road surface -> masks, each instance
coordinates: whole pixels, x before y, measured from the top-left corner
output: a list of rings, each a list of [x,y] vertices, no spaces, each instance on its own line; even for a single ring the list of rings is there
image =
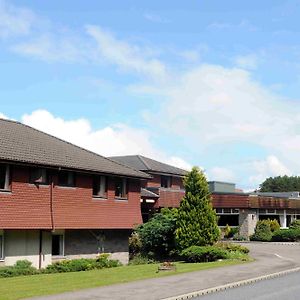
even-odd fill
[[[260,300],[296,300],[300,299],[300,272],[291,273],[291,274],[276,278],[262,281],[252,284],[230,289],[212,294],[199,297],[192,299],[205,300],[253,300],[251,299]]]

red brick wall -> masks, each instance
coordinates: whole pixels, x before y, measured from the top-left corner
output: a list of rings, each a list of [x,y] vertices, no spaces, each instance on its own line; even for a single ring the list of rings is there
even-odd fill
[[[151,175],[153,178],[147,181],[147,187],[160,187],[161,185],[161,176],[156,174],[151,174]]]
[[[147,187],[160,187],[161,185],[161,175],[155,174],[150,174],[154,177],[152,178],[154,179],[148,180],[147,185]],[[183,183],[182,178],[178,177],[173,177],[172,175],[171,185],[171,189],[183,189]]]
[[[28,183],[29,177],[29,171],[27,168],[15,167],[11,169],[12,182],[11,187],[12,193],[0,192],[0,228],[3,229],[31,229],[29,228],[51,229],[50,200],[50,190],[48,186],[41,186],[38,188],[34,185]]]
[[[172,184],[171,188],[174,189],[181,189],[185,188],[183,186],[183,178],[179,177],[172,177]]]
[[[128,200],[115,200],[114,181],[113,177],[108,179],[108,191],[107,199],[104,200],[92,197],[92,178],[87,175],[76,176],[76,188],[68,188],[55,186],[53,195],[54,217],[54,223],[56,228],[74,229],[95,228],[109,229],[116,228],[132,228],[136,225],[142,223],[140,207],[140,185],[139,181],[131,180],[129,182]]]
[[[159,195],[161,196],[157,202],[156,201],[155,208],[163,207],[167,207],[171,208],[175,207],[179,207],[181,199],[184,197],[185,193],[184,191],[180,191],[164,189],[160,189]]]
[[[110,178],[108,184],[108,197],[106,200],[94,199],[92,196],[92,177],[87,175],[76,174],[76,188],[60,187],[54,184],[53,195],[53,215],[54,227],[58,229],[75,229],[80,228],[84,229],[93,228],[113,229],[114,228],[130,228],[142,222],[140,207],[140,182],[136,180],[130,180],[129,184],[128,201],[119,201],[114,199],[114,179]],[[38,187],[28,183],[29,177],[29,169],[15,166],[12,170],[12,193],[0,193],[0,229],[25,229],[29,228],[44,229],[52,229],[51,224],[50,185],[40,186]],[[53,182],[57,183],[57,176],[53,174]]]

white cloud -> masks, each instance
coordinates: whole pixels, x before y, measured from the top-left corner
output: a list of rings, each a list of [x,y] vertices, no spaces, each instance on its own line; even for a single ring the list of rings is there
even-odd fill
[[[165,99],[154,122],[152,115],[151,121],[165,130],[165,134],[174,135],[179,139],[184,137],[185,141],[203,153],[209,147],[222,147],[223,143],[247,143],[259,148],[279,158],[285,168],[279,168],[280,164],[272,157],[267,160],[268,166],[267,171],[250,170],[251,166],[245,166],[244,162],[238,166],[233,161],[234,173],[239,175],[235,180],[244,181],[243,185],[247,187],[249,180],[253,183],[259,181],[252,179],[260,174],[260,179],[269,174],[277,174],[281,171],[297,174],[300,167],[299,157],[300,143],[300,105],[295,101],[291,102],[287,99],[283,98],[264,87],[252,79],[250,72],[237,68],[227,68],[215,65],[208,65],[202,64],[185,72],[180,76],[173,76],[172,81],[167,84],[135,87],[135,92],[152,94]],[[222,180],[230,178],[232,174],[227,173]],[[248,179],[243,178],[243,174],[248,174]],[[200,163],[205,165],[205,157]],[[276,167],[276,173],[271,166]]]
[[[151,22],[156,23],[161,23],[163,24],[170,23],[170,20],[167,19],[160,16],[161,15],[150,13],[145,13],[144,16],[144,18]]]
[[[252,184],[258,185],[261,183],[268,177],[284,175],[292,175],[292,173],[287,166],[285,166],[283,162],[282,162],[274,155],[270,155],[264,160],[260,160],[252,162],[252,167],[255,173],[255,175],[250,176],[250,179],[249,179]]]
[[[0,118],[3,119],[9,119],[6,115],[0,112]]]
[[[234,58],[234,63],[239,67],[246,69],[255,69],[257,68],[258,60],[257,56],[254,54],[249,54],[247,55],[241,55]]]
[[[70,36],[61,36],[48,34],[44,34],[30,41],[24,42],[11,47],[13,51],[22,55],[34,57],[48,62],[54,62],[58,61],[67,62],[81,62],[89,60],[89,52],[81,42],[74,37]]]
[[[32,25],[35,19],[35,15],[30,10],[23,8],[16,7],[10,4],[3,0],[0,0],[0,38],[5,38],[22,35],[26,35],[30,33]]]
[[[56,117],[46,110],[37,110],[29,114],[25,114],[22,118],[22,122],[28,125],[55,136],[97,153],[105,156],[126,155],[139,154],[175,165],[175,166],[189,169],[191,166],[181,158],[177,157],[168,158],[166,154],[156,149],[151,143],[151,137],[147,131],[131,127],[124,124],[117,124],[94,130],[87,119],[66,120]]]
[[[230,169],[222,167],[213,167],[207,171],[209,175],[210,180],[217,181],[222,181],[235,182],[236,178],[235,174]]]
[[[136,46],[131,45],[124,41],[119,40],[113,36],[110,32],[103,30],[102,27],[89,25],[90,26],[86,26],[87,33],[96,41],[97,45],[97,50],[100,57],[105,59],[109,62],[123,69],[136,72],[148,76],[158,79],[164,79],[166,76],[166,69],[165,65],[156,59],[150,58],[145,57],[144,50]]]
[[[188,171],[192,169],[192,165],[187,162],[181,158],[180,157],[172,156],[171,157],[165,160],[165,163],[169,164]]]
[[[154,51],[146,47],[140,47],[116,38],[113,34],[97,26],[89,25],[85,27],[84,35],[80,35],[69,30],[53,30],[50,32],[44,32],[29,40],[11,46],[11,50],[19,54],[36,58],[49,62],[87,62],[100,64],[105,63],[111,64],[117,67],[121,70],[130,72],[145,76],[159,81],[164,80],[167,76],[166,66],[159,60],[152,57]]]

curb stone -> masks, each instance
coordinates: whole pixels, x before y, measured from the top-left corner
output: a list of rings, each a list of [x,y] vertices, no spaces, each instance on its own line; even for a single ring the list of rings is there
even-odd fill
[[[298,272],[300,271],[300,267],[290,269],[266,275],[248,279],[227,284],[211,288],[201,290],[181,295],[162,299],[160,300],[182,300],[189,299],[209,294],[237,287],[243,286],[249,284],[258,282],[264,280],[271,279],[285,275],[292,273]]]

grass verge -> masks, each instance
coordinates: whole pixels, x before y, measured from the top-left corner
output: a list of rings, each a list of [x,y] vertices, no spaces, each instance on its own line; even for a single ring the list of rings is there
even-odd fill
[[[150,278],[155,278],[195,271],[243,263],[241,260],[234,259],[232,260],[228,260],[205,263],[176,263],[177,271],[167,271],[157,273],[158,264],[139,265],[116,267],[118,268],[105,269],[80,272],[49,274],[26,276],[0,279],[0,300],[13,300],[45,295],[55,294],[69,291],[73,291],[81,289],[97,287],[119,283],[123,283],[133,281]]]

